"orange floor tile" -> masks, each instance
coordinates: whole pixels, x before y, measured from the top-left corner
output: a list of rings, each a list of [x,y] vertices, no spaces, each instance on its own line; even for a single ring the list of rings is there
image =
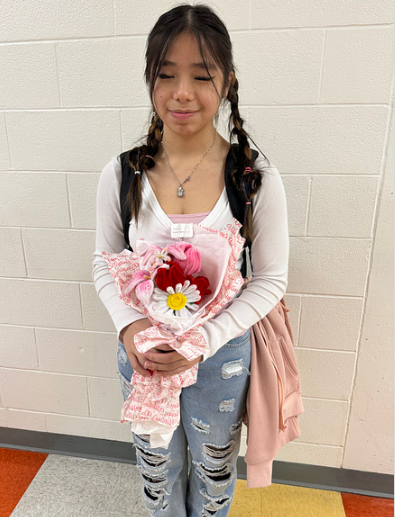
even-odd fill
[[[9,517],[45,460],[48,454],[12,449],[0,448],[0,517]]]
[[[394,517],[394,500],[392,499],[379,498],[364,496],[353,494],[345,493],[341,494],[346,516],[347,517]]]

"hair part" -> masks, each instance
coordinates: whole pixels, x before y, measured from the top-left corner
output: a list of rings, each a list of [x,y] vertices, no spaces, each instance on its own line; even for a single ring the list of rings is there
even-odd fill
[[[238,106],[239,97],[238,93],[239,85],[235,72],[232,53],[232,44],[226,26],[209,6],[182,4],[161,15],[149,34],[147,41],[145,77],[152,104],[156,80],[171,45],[177,36],[188,33],[194,37],[207,72],[211,76],[208,66],[212,61],[218,66],[224,77],[223,92],[229,86],[226,100],[231,106],[231,113],[229,119],[230,143],[237,139],[237,150],[235,154],[237,166],[231,175],[238,194],[246,204],[245,215],[241,234],[250,242],[253,235],[251,202],[261,185],[261,173],[254,168],[254,162],[248,140],[248,135],[243,128],[244,122],[240,114]],[[146,139],[146,144],[132,149],[129,153],[129,165],[135,171],[144,171],[152,168],[155,164],[154,159],[159,149],[162,137],[163,123],[154,108],[151,123]],[[134,174],[134,178],[128,193],[127,200],[131,207],[131,213],[137,224],[141,205],[141,181],[138,174]],[[216,90],[222,103],[222,93]]]

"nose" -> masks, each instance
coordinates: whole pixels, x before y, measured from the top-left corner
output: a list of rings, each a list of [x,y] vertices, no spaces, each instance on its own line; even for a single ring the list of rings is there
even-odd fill
[[[175,89],[173,96],[174,100],[177,100],[181,102],[185,102],[193,100],[194,94],[191,82],[188,78],[180,78],[177,83]]]

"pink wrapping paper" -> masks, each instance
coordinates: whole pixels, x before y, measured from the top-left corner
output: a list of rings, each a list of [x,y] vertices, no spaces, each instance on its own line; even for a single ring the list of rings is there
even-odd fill
[[[135,335],[134,341],[138,351],[143,353],[154,347],[166,343],[190,361],[208,351],[208,346],[198,328],[217,313],[237,295],[243,283],[241,272],[235,268],[245,240],[239,235],[240,223],[236,220],[233,225],[228,225],[221,232],[195,225],[193,238],[185,239],[201,252],[202,264],[201,274],[209,277],[212,294],[205,297],[198,311],[188,318],[166,316],[153,311],[150,303],[145,305],[132,293],[127,295],[123,288],[133,276],[135,272],[143,268],[136,253],[125,250],[117,255],[102,252],[115,282],[121,299],[128,305],[138,310],[150,320],[153,326]],[[151,447],[168,447],[174,431],[178,427],[180,420],[180,410],[179,399],[182,388],[194,384],[197,379],[198,364],[179,374],[167,377],[155,372],[149,378],[134,372],[131,382],[133,389],[123,405],[121,415],[121,422],[130,422],[132,431],[136,434],[149,435]],[[151,244],[140,241],[138,247],[142,249]]]

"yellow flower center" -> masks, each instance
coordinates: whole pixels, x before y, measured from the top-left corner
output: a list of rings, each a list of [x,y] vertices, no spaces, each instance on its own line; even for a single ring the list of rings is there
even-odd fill
[[[175,310],[181,310],[186,305],[187,301],[187,300],[186,296],[181,293],[177,293],[173,294],[170,294],[167,299],[167,303],[170,309]]]

